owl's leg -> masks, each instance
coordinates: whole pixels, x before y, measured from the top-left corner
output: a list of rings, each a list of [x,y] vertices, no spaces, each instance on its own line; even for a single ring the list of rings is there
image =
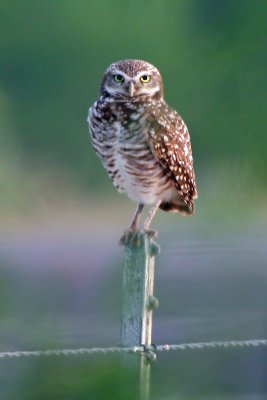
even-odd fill
[[[145,221],[144,224],[144,230],[147,231],[157,211],[162,201],[160,200],[158,200],[151,208],[149,212],[148,216]]]
[[[143,211],[144,205],[143,203],[139,203],[130,226],[130,228],[125,231],[119,242],[119,244],[124,244],[124,245],[128,242],[134,242],[136,239],[138,235],[138,230],[137,232],[138,227],[138,223],[139,223],[142,211]]]
[[[133,218],[132,222],[130,226],[130,230],[135,231],[133,230],[137,230],[138,223],[139,223],[142,211],[143,211],[144,205],[143,203],[139,203]]]

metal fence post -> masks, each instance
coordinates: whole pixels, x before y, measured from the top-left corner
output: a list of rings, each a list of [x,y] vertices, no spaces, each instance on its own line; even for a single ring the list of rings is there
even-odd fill
[[[159,252],[160,248],[149,234],[144,232],[139,232],[132,235],[124,245],[123,278],[123,295],[121,341],[123,346],[138,346],[142,345],[147,346],[151,345],[152,329],[152,318],[153,310],[158,304],[157,299],[153,296],[154,282],[155,257]],[[145,354],[141,356],[140,373],[141,395],[142,400],[149,399],[150,373],[150,363]]]

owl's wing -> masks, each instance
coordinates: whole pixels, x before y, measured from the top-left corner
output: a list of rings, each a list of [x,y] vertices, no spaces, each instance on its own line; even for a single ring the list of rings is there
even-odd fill
[[[154,113],[153,111],[148,118],[148,127],[147,131],[148,141],[151,150],[163,168],[165,172],[173,182],[177,190],[187,205],[188,204],[193,210],[193,200],[197,198],[197,191],[193,166],[193,160],[189,132],[184,122],[177,112],[167,105],[164,105],[164,110],[156,109]]]

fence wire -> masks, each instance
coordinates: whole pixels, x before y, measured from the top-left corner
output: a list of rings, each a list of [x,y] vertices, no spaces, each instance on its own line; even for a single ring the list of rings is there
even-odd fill
[[[26,351],[4,352],[0,352],[0,358],[11,358],[30,357],[53,356],[87,355],[115,353],[141,353],[139,354],[148,353],[154,354],[158,352],[167,351],[175,351],[212,349],[221,348],[221,349],[239,347],[252,347],[267,346],[267,339],[257,339],[255,340],[233,341],[223,341],[205,342],[195,343],[173,344],[156,345],[146,346],[120,347],[98,347],[90,348],[68,349],[42,350],[38,351]]]

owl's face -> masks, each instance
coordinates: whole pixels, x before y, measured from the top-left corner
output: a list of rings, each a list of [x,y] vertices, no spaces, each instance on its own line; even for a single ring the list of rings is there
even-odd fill
[[[111,64],[104,75],[101,86],[101,94],[109,95],[118,99],[122,99],[126,100],[135,101],[142,98],[153,97],[155,96],[159,98],[163,96],[163,88],[161,75],[157,69],[152,65],[144,61],[138,60],[123,60],[118,62]]]

